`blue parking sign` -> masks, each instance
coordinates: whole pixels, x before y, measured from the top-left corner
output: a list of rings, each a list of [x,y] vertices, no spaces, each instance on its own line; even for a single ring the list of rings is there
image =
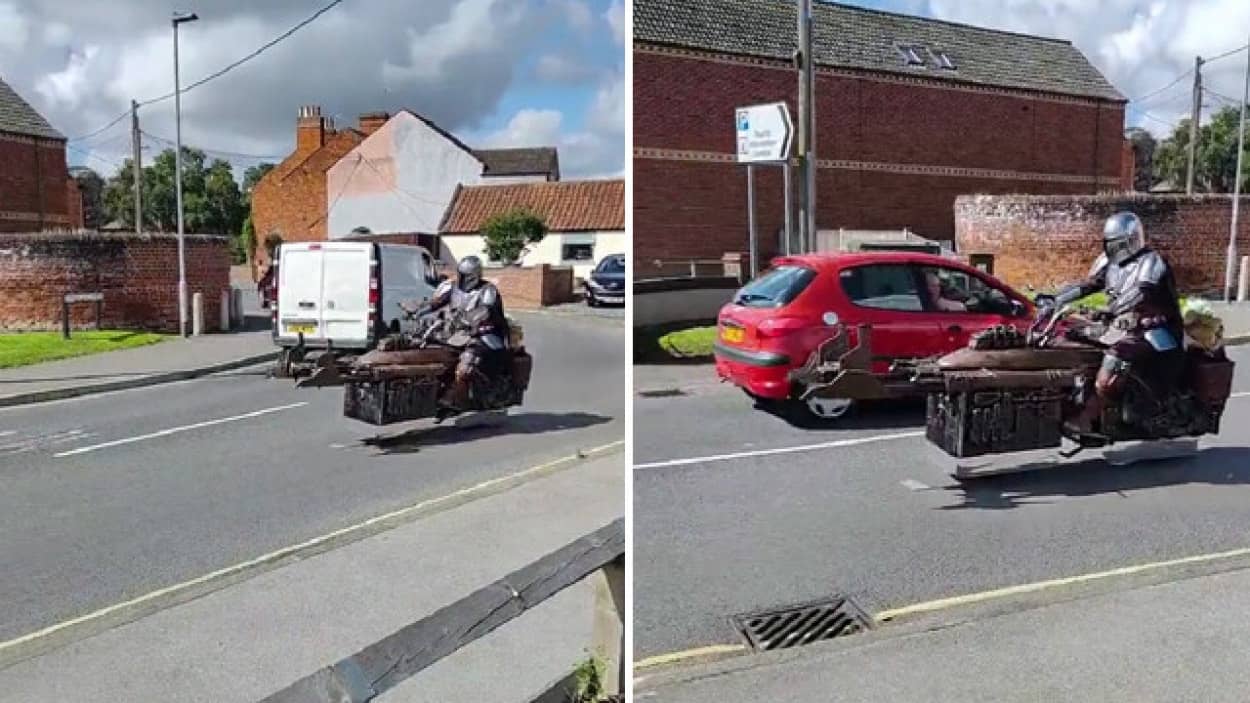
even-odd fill
[[[739,132],[745,132],[749,131],[749,126],[748,111],[739,109],[737,123]]]

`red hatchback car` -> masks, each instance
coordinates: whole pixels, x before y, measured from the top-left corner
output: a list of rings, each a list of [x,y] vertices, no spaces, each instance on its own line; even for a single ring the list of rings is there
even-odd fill
[[[844,329],[854,330],[865,323],[873,328],[874,373],[885,374],[893,361],[931,357],[965,347],[974,333],[998,324],[1011,324],[1025,331],[1035,311],[1029,299],[991,276],[955,260],[928,254],[893,252],[793,255],[774,259],[772,268],[740,290],[718,315],[718,340],[714,350],[718,376],[739,386],[756,399],[783,402],[801,418],[828,422],[844,415],[854,403],[851,399],[818,399],[800,402],[788,374],[805,362],[818,345]]]

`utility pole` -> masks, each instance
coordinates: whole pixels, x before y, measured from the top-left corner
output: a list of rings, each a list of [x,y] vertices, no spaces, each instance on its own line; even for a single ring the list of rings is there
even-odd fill
[[[815,67],[812,52],[812,0],[798,0],[798,45],[797,60],[799,72],[798,79],[798,146],[800,170],[799,188],[800,242],[800,251],[806,253],[814,251],[816,244],[816,176],[814,98]]]
[[[179,24],[198,20],[198,16],[193,13],[187,14],[175,13],[172,20],[173,34],[175,96],[175,129],[176,141],[175,174],[178,264],[179,334],[184,337],[188,336],[187,322],[188,315],[187,284],[186,280],[183,196],[182,189],[181,118],[178,37]]]
[[[1204,62],[1199,55],[1195,60],[1190,136],[1188,148],[1188,160],[1186,194],[1193,195],[1196,147],[1199,133],[1198,129],[1200,117],[1202,94],[1201,70]]]
[[[1237,239],[1239,223],[1239,207],[1240,203],[1247,109],[1247,102],[1250,102],[1250,42],[1248,42],[1246,67],[1238,133],[1238,142],[1229,243],[1227,250],[1225,293],[1224,299],[1226,303],[1233,299],[1233,288],[1236,274],[1237,248]]]
[[[135,234],[142,234],[141,177],[142,173],[141,158],[141,138],[137,111],[138,107],[138,102],[133,99],[131,104],[133,161],[134,183]]]

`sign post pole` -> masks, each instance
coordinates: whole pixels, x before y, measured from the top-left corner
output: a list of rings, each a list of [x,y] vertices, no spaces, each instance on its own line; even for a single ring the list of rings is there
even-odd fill
[[[759,269],[759,248],[756,223],[754,183],[754,165],[759,164],[781,165],[784,169],[786,240],[784,248],[789,253],[791,232],[790,175],[789,163],[794,131],[788,107],[784,102],[736,108],[735,118],[738,148],[737,162],[747,165],[747,194],[748,228],[751,274],[753,278]]]
[[[750,265],[750,278],[754,279],[758,272],[758,241],[756,227],[754,188],[754,164],[747,163],[747,198]]]
[[[793,228],[792,179],[792,172],[791,165],[788,161],[782,164],[783,178],[784,224],[784,236],[783,253],[788,256],[792,253]]]

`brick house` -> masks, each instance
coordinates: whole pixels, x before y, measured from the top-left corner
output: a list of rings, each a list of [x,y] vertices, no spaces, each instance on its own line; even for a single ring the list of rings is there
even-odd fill
[[[1123,135],[1125,99],[1070,42],[848,6],[817,2],[814,14],[816,77],[817,226],[822,229],[910,230],[931,239],[953,240],[955,198],[973,193],[1085,194],[1132,188]],[[796,47],[796,4],[791,0],[636,0],[634,7],[634,270],[637,277],[660,275],[668,268],[656,263],[718,258],[727,251],[747,251],[746,169],[737,165],[732,117],[737,106],[785,99],[797,115],[797,74],[791,58]],[[762,254],[776,254],[784,218],[780,168],[757,168],[757,212]]]
[[[625,182],[621,180],[589,180],[539,183],[463,186],[458,188],[439,229],[443,245],[455,259],[477,254],[487,261],[481,229],[484,223],[492,217],[516,209],[528,209],[544,218],[550,233],[526,254],[521,263],[532,266],[545,264],[572,267],[575,277],[585,278],[602,257],[626,253],[625,216]]]
[[[0,79],[0,165],[0,232],[23,232],[76,229],[83,228],[81,195],[75,181],[69,176],[66,158],[66,138],[54,128],[7,84]]]
[[[363,231],[375,235],[401,234],[435,240],[438,226],[459,184],[559,181],[558,155],[555,148],[474,150],[425,117],[407,110],[361,114],[356,128],[337,130],[317,106],[304,106],[298,112],[296,150],[257,184],[253,194],[253,223],[260,248],[268,237],[275,234],[284,241],[318,241],[354,237]],[[260,269],[267,265],[266,251],[255,256]]]

